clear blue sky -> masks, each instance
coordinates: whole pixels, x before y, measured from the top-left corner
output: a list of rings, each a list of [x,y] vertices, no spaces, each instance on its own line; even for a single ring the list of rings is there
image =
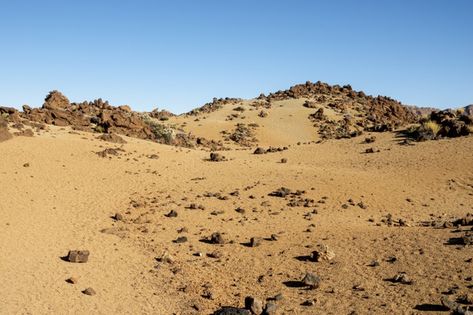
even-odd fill
[[[454,107],[473,103],[473,0],[339,1],[212,0],[164,1],[47,1],[0,1],[0,104],[14,106],[25,104],[41,106],[47,91],[59,89],[74,102],[102,97],[115,105],[128,104],[137,110],[150,110],[155,107],[166,108],[178,113],[192,109],[216,97],[237,97],[248,98],[303,82],[320,80],[333,84],[347,84],[373,95],[388,95],[405,103],[423,106]]]

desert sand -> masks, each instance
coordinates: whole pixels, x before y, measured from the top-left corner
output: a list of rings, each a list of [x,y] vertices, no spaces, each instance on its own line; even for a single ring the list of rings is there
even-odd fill
[[[466,305],[473,302],[473,248],[461,242],[471,228],[471,222],[458,220],[473,212],[473,136],[404,143],[398,132],[367,132],[352,138],[322,140],[308,117],[315,109],[302,106],[306,99],[274,100],[265,117],[251,107],[252,100],[242,100],[208,113],[170,117],[165,123],[176,126],[199,137],[221,142],[226,149],[218,152],[226,158],[220,162],[209,161],[209,148],[184,148],[121,135],[126,143],[112,143],[97,139],[98,133],[74,130],[69,126],[52,126],[34,130],[33,137],[16,136],[0,143],[0,279],[0,314],[211,314],[224,306],[245,307],[245,297],[250,296],[276,307],[275,314],[445,314],[452,311],[441,304],[442,297]],[[254,124],[254,141],[245,146],[227,139],[224,131],[231,132],[237,123]],[[88,250],[90,255],[87,263],[73,263],[64,258],[70,250]],[[300,282],[308,272],[318,276],[320,281],[312,286]],[[256,147],[281,149],[263,154],[253,154]],[[236,118],[228,119],[238,105],[245,109]],[[116,150],[105,156],[96,154],[108,148]],[[86,288],[93,288],[95,295],[83,294]],[[375,143],[364,143],[369,136],[375,136]],[[332,115],[328,106],[324,114]]]

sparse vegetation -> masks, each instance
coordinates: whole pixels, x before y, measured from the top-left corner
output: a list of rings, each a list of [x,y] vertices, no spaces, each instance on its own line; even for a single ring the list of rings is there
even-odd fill
[[[147,114],[142,114],[142,119],[143,117],[144,122],[150,126],[151,130],[155,137],[155,139],[166,144],[172,144],[174,139],[175,133],[173,129],[166,126],[158,122],[158,120],[152,118]]]
[[[441,128],[439,124],[431,120],[427,120],[429,121],[424,122],[421,127],[422,128],[427,131],[429,131],[435,136],[437,136]]]

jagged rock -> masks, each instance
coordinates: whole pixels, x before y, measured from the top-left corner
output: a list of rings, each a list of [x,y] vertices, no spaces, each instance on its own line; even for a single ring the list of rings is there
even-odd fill
[[[309,287],[311,289],[315,289],[319,287],[320,286],[321,278],[312,273],[309,272],[305,274],[305,275],[301,281],[302,284]]]
[[[331,250],[330,250],[328,246],[324,244],[320,245],[318,245],[318,249],[312,252],[311,256],[311,260],[315,261],[316,262],[325,261],[323,260],[329,261],[335,258],[335,253]]]
[[[48,109],[52,110],[61,109],[65,109],[70,106],[70,102],[68,98],[66,97],[60,92],[56,90],[54,90],[50,92],[49,93],[45,99],[45,103],[43,105],[43,109]]]

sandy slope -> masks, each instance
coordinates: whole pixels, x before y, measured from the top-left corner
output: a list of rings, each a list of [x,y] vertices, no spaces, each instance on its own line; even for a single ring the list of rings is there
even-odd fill
[[[255,135],[260,145],[267,146],[283,146],[300,142],[306,142],[318,139],[311,122],[308,119],[308,115],[314,112],[315,110],[303,107],[304,99],[293,99],[295,100],[274,101],[270,109],[261,108],[257,109],[250,105],[255,101],[249,100],[232,105],[228,104],[219,110],[208,114],[201,114],[196,117],[189,117],[181,116],[171,117],[170,123],[178,126],[182,126],[185,131],[190,132],[198,136],[214,140],[225,140],[220,131],[232,131],[237,123],[243,123],[247,124],[256,123],[258,126],[255,131]],[[233,114],[239,114],[239,117],[232,120],[226,118]],[[264,118],[258,116],[261,110],[269,114]],[[246,110],[240,113],[233,109],[241,107]],[[231,146],[233,142],[229,141],[226,144]]]
[[[0,248],[2,255],[0,262],[0,314],[63,314],[84,313],[105,314],[209,314],[222,305],[241,306],[246,295],[253,295],[265,299],[282,292],[284,298],[277,302],[281,314],[347,313],[423,313],[413,308],[425,304],[438,305],[443,292],[457,284],[460,292],[472,292],[472,248],[444,244],[455,235],[454,230],[419,226],[421,221],[462,216],[473,210],[473,137],[420,143],[413,146],[400,146],[393,134],[380,134],[375,145],[380,153],[365,154],[364,149],[373,145],[361,144],[362,138],[298,145],[294,144],[317,139],[309,130],[310,122],[295,123],[307,115],[306,110],[293,112],[294,123],[280,119],[287,114],[283,107],[274,109],[262,124],[269,129],[279,125],[284,132],[266,133],[262,127],[258,135],[264,145],[290,145],[287,151],[254,156],[251,150],[233,150],[224,152],[229,161],[215,163],[207,161],[208,152],[176,148],[128,138],[119,156],[101,158],[94,152],[118,146],[95,139],[95,135],[54,128],[32,138],[16,137],[0,144]],[[227,113],[218,111],[209,115],[202,128],[189,119],[187,126],[196,134],[217,136],[221,128],[230,128],[235,122],[221,122]],[[307,191],[302,197],[315,199],[310,207],[288,207],[288,200],[267,195],[281,186]],[[321,243],[329,245],[337,257],[331,262],[313,262],[300,260]],[[322,283],[320,289],[310,290],[291,286],[308,271],[321,275]],[[87,249],[92,252],[87,264],[72,264],[59,259],[70,249]],[[412,285],[394,284],[385,280],[403,270],[416,282]],[[390,227],[380,222],[387,213],[407,221],[408,227]],[[201,240],[217,231],[221,231],[229,242],[223,245],[207,244]],[[272,233],[279,236],[277,241],[264,240],[261,246],[252,248],[244,245],[253,236],[268,238]],[[351,198],[366,205],[366,210],[356,206],[341,207]],[[155,260],[167,251],[174,259],[172,264]],[[98,295],[88,296],[80,292],[87,287],[93,287]],[[111,216],[118,211],[126,218],[115,223]],[[219,193],[227,200],[204,196],[206,192]],[[72,275],[80,281],[73,286],[64,281]],[[218,250],[222,255],[218,260],[205,255]],[[188,242],[177,244],[172,241],[184,234]],[[316,299],[315,306],[302,306],[303,301]],[[171,209],[178,212],[176,219],[165,216]],[[204,206],[204,210],[186,208],[193,203]],[[372,260],[379,261],[380,267],[368,267]],[[238,206],[246,210],[244,214],[234,211]],[[392,255],[397,259],[395,263],[386,262]],[[281,157],[288,158],[288,163],[279,163]],[[147,158],[152,154],[159,154],[159,159]],[[220,121],[218,129],[212,119]],[[179,233],[184,226],[188,231]]]

